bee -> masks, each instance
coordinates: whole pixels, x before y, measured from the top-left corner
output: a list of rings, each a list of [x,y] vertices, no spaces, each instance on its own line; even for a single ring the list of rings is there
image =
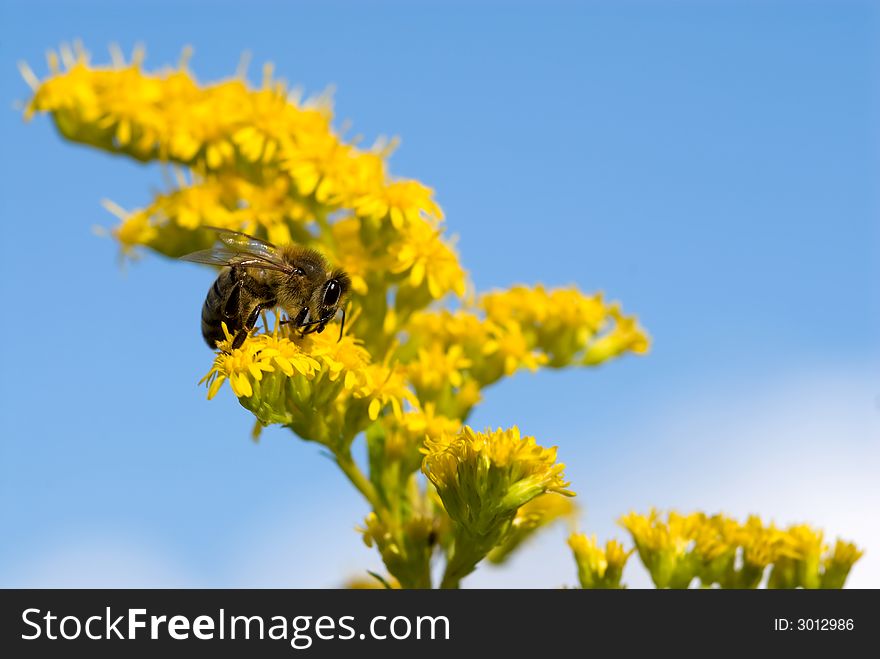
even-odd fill
[[[282,323],[291,324],[304,335],[313,332],[322,332],[327,324],[334,319],[350,291],[352,281],[342,269],[330,270],[324,257],[314,250],[293,244],[278,246],[244,233],[217,229],[218,245],[211,249],[198,251],[182,256],[181,260],[223,267],[207,294],[201,313],[201,331],[206,342],[213,350],[225,337],[220,323],[225,322],[229,333],[234,336],[231,349],[240,348],[264,310],[279,307],[289,316]],[[340,334],[341,340],[346,314],[343,307]]]

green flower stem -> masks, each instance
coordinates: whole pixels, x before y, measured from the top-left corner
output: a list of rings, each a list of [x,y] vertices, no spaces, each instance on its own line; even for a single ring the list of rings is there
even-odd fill
[[[455,534],[454,544],[452,553],[448,560],[440,586],[441,589],[456,589],[460,587],[460,581],[474,571],[478,563],[483,560],[491,549],[498,544],[504,532],[497,532],[490,537],[476,538],[458,528]]]
[[[349,480],[367,500],[378,516],[383,516],[384,507],[374,486],[357,465],[354,461],[349,450],[342,452],[335,452],[335,460]]]
[[[462,552],[457,544],[455,549],[446,567],[440,586],[441,589],[458,589],[463,578],[473,572],[479,562],[485,557],[486,553],[466,549]]]

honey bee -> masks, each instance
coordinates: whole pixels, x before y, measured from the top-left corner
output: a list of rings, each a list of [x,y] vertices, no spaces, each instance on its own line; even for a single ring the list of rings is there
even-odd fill
[[[351,279],[340,269],[330,270],[324,257],[315,250],[292,244],[277,246],[244,233],[217,229],[218,245],[211,249],[197,251],[181,257],[182,260],[212,265],[224,266],[208,292],[201,313],[201,330],[206,343],[213,349],[225,336],[220,323],[225,322],[229,333],[234,336],[231,349],[240,348],[264,310],[279,307],[290,317],[281,323],[290,323],[304,334],[323,331],[326,325],[333,320],[351,289]],[[344,327],[345,312],[343,307],[340,331],[340,341]]]

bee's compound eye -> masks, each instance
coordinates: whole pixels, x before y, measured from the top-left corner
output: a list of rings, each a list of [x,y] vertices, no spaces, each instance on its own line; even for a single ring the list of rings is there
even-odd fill
[[[294,275],[299,276],[304,276],[305,274],[304,270],[298,267],[293,269],[293,273]]]
[[[341,293],[341,288],[339,284],[335,279],[331,279],[327,284],[324,292],[323,303],[324,306],[331,307],[337,304]]]

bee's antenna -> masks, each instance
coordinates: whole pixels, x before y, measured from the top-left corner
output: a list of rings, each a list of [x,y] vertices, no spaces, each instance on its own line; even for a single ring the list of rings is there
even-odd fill
[[[342,310],[342,315],[340,327],[340,331],[339,335],[338,342],[341,341],[343,334],[345,323],[346,312],[344,306]]]

